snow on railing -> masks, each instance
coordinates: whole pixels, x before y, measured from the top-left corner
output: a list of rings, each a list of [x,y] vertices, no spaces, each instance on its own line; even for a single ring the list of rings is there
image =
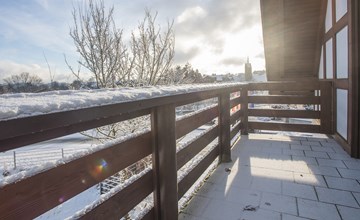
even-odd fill
[[[243,83],[222,83],[218,84],[206,84],[190,85],[172,86],[134,87],[115,89],[82,90],[53,91],[41,93],[31,93],[5,94],[0,96],[0,103],[3,103],[0,107],[0,120],[7,120],[11,119],[45,114],[72,110],[105,105],[141,100],[188,93],[224,88],[239,85],[243,85]]]

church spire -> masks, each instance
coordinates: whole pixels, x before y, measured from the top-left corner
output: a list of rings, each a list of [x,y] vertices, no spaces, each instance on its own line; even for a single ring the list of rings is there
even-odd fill
[[[249,61],[249,57],[247,57],[247,63],[245,65],[245,80],[247,81],[251,81],[252,79],[252,66],[250,62]]]

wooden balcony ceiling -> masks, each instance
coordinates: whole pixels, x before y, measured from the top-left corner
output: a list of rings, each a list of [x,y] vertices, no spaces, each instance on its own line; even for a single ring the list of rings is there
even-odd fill
[[[323,32],[323,19],[326,6],[326,1],[320,0],[261,0],[261,9],[264,43],[267,74],[269,80],[287,80],[297,78],[308,78],[316,77],[318,72],[318,65],[320,57],[321,40]]]

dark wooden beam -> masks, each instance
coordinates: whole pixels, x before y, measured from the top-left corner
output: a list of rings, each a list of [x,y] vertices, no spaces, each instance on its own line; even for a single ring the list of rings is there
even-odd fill
[[[250,121],[249,124],[249,129],[266,130],[285,131],[303,132],[314,133],[320,133],[320,125],[299,124],[292,124],[278,123],[260,122],[256,122]]]
[[[351,74],[352,78],[351,82],[352,91],[352,95],[350,98],[352,105],[352,109],[350,117],[352,122],[351,127],[351,137],[352,141],[351,146],[351,156],[356,158],[360,158],[360,116],[359,118],[360,104],[359,100],[360,98],[360,64],[360,33],[359,35],[360,27],[360,4],[358,0],[350,0],[351,20],[351,39],[352,45],[350,48],[352,65],[351,66]]]
[[[231,143],[230,136],[230,94],[228,93],[224,93],[220,95],[219,100],[219,113],[220,111],[219,120],[219,130],[220,134],[219,135],[220,157],[220,163],[227,162],[231,162],[231,154],[230,141]]]
[[[154,203],[155,219],[163,220],[170,219],[177,219],[178,213],[177,177],[176,152],[175,120],[175,105],[168,104],[170,105],[160,106],[153,109],[152,116],[152,127],[153,149],[153,165],[155,186],[154,195]]]
[[[87,219],[91,220],[96,219],[111,219],[116,220],[120,219],[150,194],[153,190],[153,175],[152,170],[126,187],[125,188],[94,208],[81,217],[81,219]]]
[[[151,154],[151,137],[150,132],[137,137],[109,147],[88,155],[58,166],[51,169],[14,183],[6,185],[0,189],[0,219],[23,219],[34,218],[58,205],[59,201],[64,202],[83,191],[134,163]],[[102,168],[99,170],[99,165]]]

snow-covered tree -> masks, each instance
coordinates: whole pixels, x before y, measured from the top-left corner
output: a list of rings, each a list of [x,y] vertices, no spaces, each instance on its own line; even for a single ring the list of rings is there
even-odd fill
[[[23,72],[23,73],[17,75],[13,75],[9,77],[4,79],[4,81],[6,84],[8,92],[12,92],[16,93],[23,92],[39,92],[45,89],[45,87],[42,82],[42,80],[39,76],[35,75],[31,75],[31,74],[27,72]]]

